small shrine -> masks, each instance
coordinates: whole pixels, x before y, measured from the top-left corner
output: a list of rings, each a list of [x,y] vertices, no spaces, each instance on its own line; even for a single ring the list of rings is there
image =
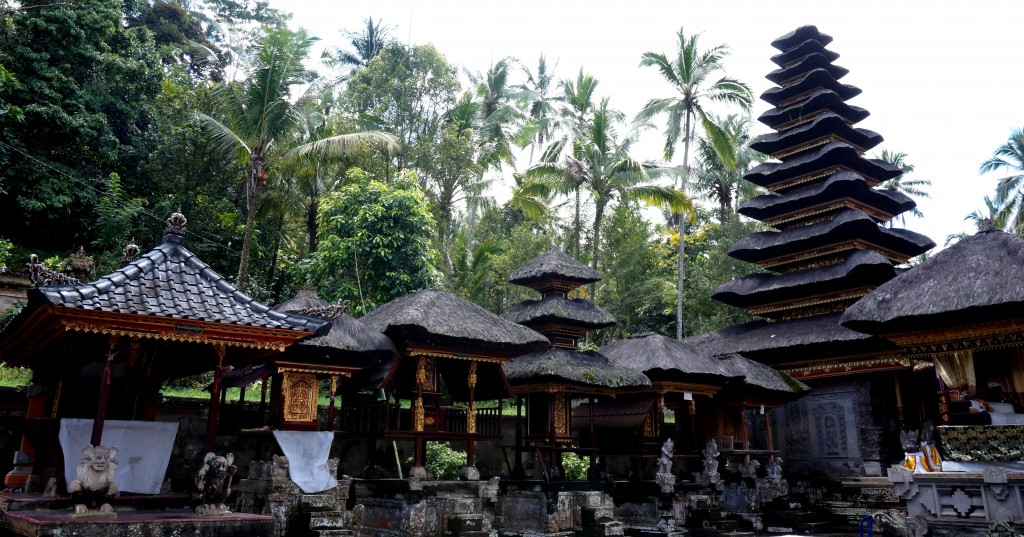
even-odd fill
[[[541,300],[528,300],[514,306],[505,314],[505,318],[533,329],[546,336],[549,344],[545,349],[518,356],[503,367],[517,401],[516,459],[513,477],[524,478],[522,455],[525,450],[548,453],[548,462],[536,458],[546,481],[561,476],[561,452],[568,450],[589,453],[592,475],[596,476],[596,433],[593,419],[589,423],[589,447],[585,449],[571,447],[577,440],[572,431],[573,399],[587,399],[592,411],[598,397],[613,397],[626,388],[650,388],[650,381],[640,372],[617,365],[598,351],[579,351],[577,342],[591,330],[611,326],[615,323],[614,317],[588,300],[568,298],[569,292],[582,285],[600,280],[596,271],[579,263],[556,248],[551,249],[518,269],[509,278],[509,282],[529,287],[542,295]],[[521,415],[524,402],[526,411],[525,420]]]
[[[512,358],[544,344],[547,339],[532,330],[501,318],[473,303],[444,291],[427,289],[394,300],[375,309],[360,319],[365,325],[388,336],[398,349],[398,356],[370,369],[360,383],[365,389],[343,396],[339,429],[347,436],[413,441],[414,447],[412,476],[425,477],[424,448],[427,440],[453,440],[466,442],[467,458],[462,477],[468,481],[481,478],[475,464],[475,445],[480,440],[498,441],[501,437],[500,420],[504,400],[509,396],[508,383],[501,367]]]

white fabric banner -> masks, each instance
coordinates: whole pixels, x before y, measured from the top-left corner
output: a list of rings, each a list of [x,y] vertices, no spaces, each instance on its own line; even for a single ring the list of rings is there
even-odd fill
[[[104,424],[101,446],[118,448],[116,477],[120,491],[147,494],[158,494],[163,483],[178,428],[178,422],[157,422],[106,420]],[[65,419],[60,422],[59,439],[64,456],[65,478],[68,486],[76,477],[77,469],[82,457],[82,448],[90,442],[93,424],[91,419]]]
[[[289,476],[294,483],[305,493],[315,493],[328,490],[338,485],[337,479],[329,471],[328,462],[331,447],[334,437],[334,431],[278,431],[274,430],[273,434],[284,454],[288,458]]]

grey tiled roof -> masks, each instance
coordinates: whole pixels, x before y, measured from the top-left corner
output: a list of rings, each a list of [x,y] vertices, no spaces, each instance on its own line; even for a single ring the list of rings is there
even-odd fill
[[[317,332],[329,325],[328,321],[275,311],[240,291],[226,279],[215,272],[183,246],[183,237],[169,234],[159,246],[112,273],[88,284],[47,286],[38,287],[33,297],[44,304],[87,310],[122,313],[250,326]]]

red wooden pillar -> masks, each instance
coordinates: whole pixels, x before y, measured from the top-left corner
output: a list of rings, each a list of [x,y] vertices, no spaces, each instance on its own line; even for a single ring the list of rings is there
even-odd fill
[[[110,389],[112,367],[112,363],[116,354],[116,349],[118,342],[118,336],[110,336],[109,343],[109,348],[100,381],[98,403],[93,425],[91,436],[91,444],[94,446],[100,445],[101,442]]]
[[[208,422],[206,442],[205,447],[207,452],[214,452],[216,445],[216,433],[219,414],[221,385],[223,376],[223,362],[226,352],[226,345],[220,344],[215,346],[215,350],[217,355],[217,364],[214,371],[214,379],[211,391],[210,407],[208,415]]]

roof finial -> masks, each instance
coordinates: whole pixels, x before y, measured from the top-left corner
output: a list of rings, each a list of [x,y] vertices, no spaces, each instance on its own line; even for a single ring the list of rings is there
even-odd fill
[[[1000,230],[1000,229],[992,218],[981,218],[977,222],[978,233],[982,233],[992,231],[996,231]]]
[[[141,254],[140,248],[135,244],[134,237],[132,237],[128,244],[124,247],[122,261],[121,259],[122,266],[131,263],[139,258]]]
[[[172,235],[185,236],[186,230],[187,218],[180,212],[174,212],[167,218],[166,222],[167,226],[165,230],[165,234]]]

